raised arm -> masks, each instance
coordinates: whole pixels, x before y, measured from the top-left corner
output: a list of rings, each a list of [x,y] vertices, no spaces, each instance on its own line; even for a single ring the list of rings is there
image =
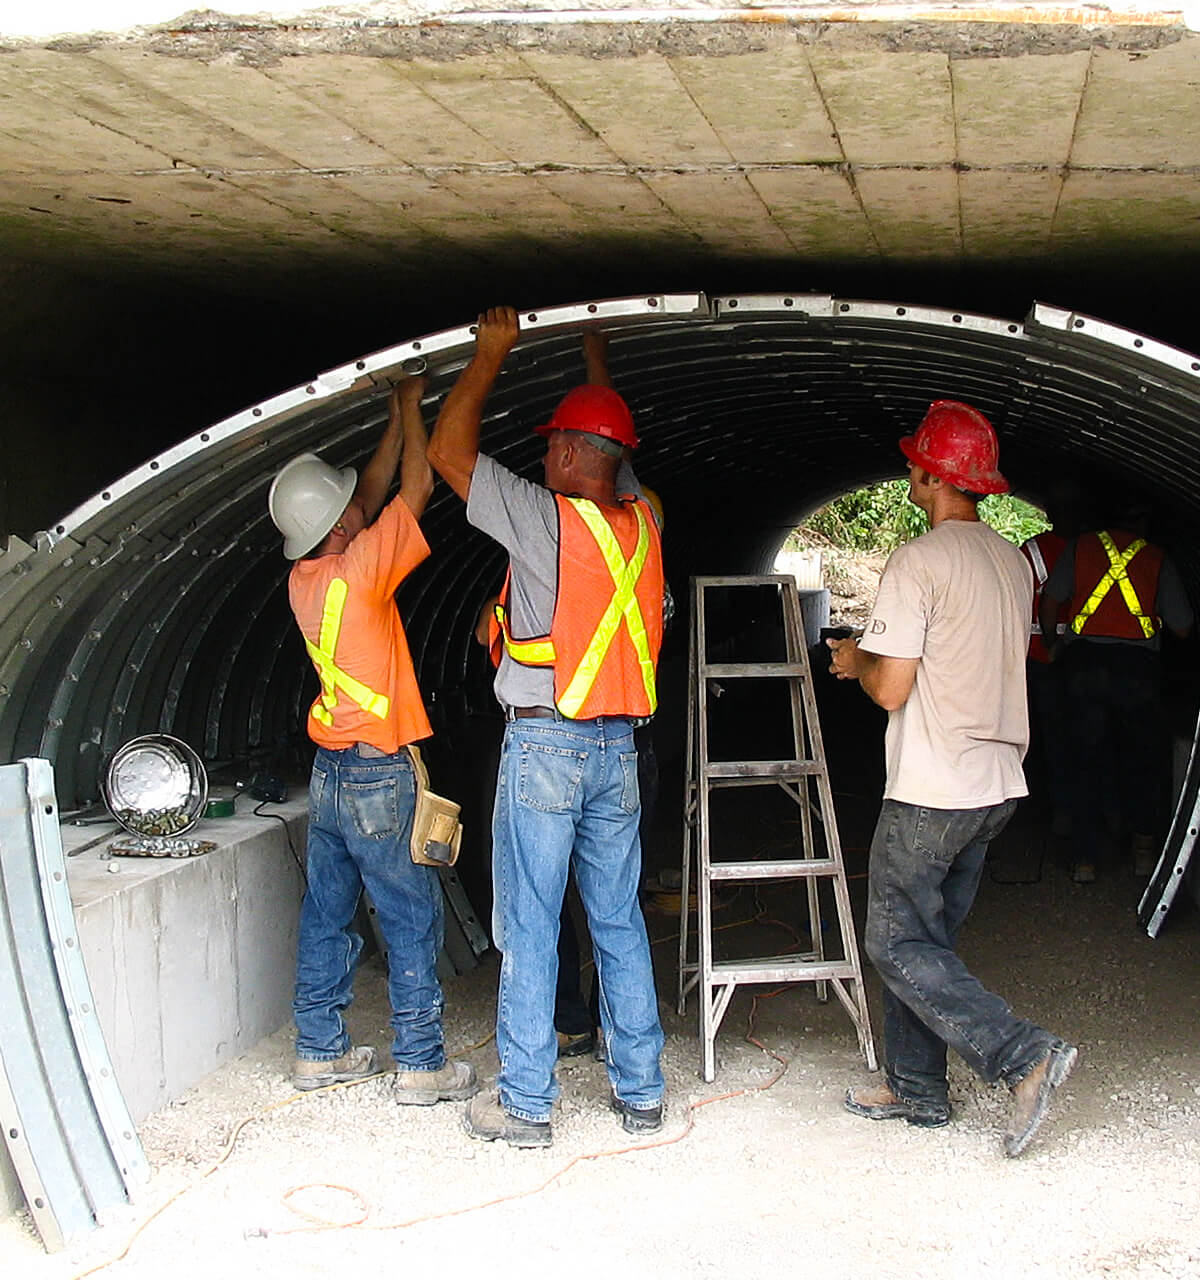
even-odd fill
[[[406,378],[395,386],[389,399],[388,421],[378,446],[360,476],[354,495],[361,505],[366,524],[372,523],[382,509],[399,466],[401,472],[401,492],[418,519],[432,490],[432,476],[426,460],[426,434],[420,410],[420,401],[425,389],[425,378]]]
[[[588,384],[613,387],[608,367],[607,357],[608,337],[602,330],[595,328],[583,329],[582,338],[582,345],[587,373]]]
[[[477,457],[481,419],[484,405],[506,357],[519,336],[519,322],[516,310],[510,307],[494,307],[480,315],[477,326],[475,352],[443,403],[428,450],[429,462],[462,499],[467,498]]]
[[[398,407],[403,435],[403,450],[400,468],[400,494],[418,521],[422,515],[434,488],[433,472],[428,460],[428,436],[421,410],[421,400],[426,388],[426,379],[422,377],[411,377],[398,384],[393,393],[391,405]]]

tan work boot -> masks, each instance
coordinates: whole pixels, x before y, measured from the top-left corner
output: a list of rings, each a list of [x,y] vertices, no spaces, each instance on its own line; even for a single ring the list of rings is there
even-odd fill
[[[364,1078],[374,1073],[376,1056],[374,1048],[367,1046],[355,1046],[337,1058],[330,1060],[315,1060],[296,1058],[293,1064],[291,1079],[292,1086],[299,1091],[307,1091]]]
[[[467,1133],[474,1138],[485,1141],[502,1140],[511,1146],[522,1148],[549,1146],[552,1141],[551,1123],[547,1120],[536,1122],[512,1115],[505,1110],[497,1093],[477,1096],[464,1111],[463,1122]]]
[[[437,1071],[406,1071],[398,1068],[393,1087],[394,1101],[400,1105],[433,1105],[441,1101],[456,1101],[469,1099],[477,1093],[480,1086],[473,1067],[469,1063],[448,1061]]]
[[[1043,1058],[1012,1088],[1013,1110],[1008,1129],[1004,1136],[1004,1151],[1006,1156],[1015,1157],[1024,1150],[1037,1132],[1047,1113],[1053,1090],[1065,1081],[1073,1068],[1078,1055],[1077,1048],[1058,1040]]]
[[[852,1114],[876,1120],[899,1118],[916,1127],[931,1128],[941,1127],[949,1122],[951,1113],[948,1103],[924,1102],[919,1103],[898,1097],[886,1081],[878,1085],[864,1086],[847,1091],[843,1104],[845,1109]]]
[[[588,1054],[594,1049],[595,1039],[593,1032],[573,1033],[556,1031],[557,1045],[557,1057],[562,1058],[568,1058]]]

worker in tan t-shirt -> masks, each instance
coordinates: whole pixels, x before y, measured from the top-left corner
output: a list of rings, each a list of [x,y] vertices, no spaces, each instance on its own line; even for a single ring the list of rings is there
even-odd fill
[[[351,1001],[354,972],[363,941],[350,927],[364,886],[371,896],[388,953],[396,1102],[423,1105],[471,1097],[479,1088],[470,1064],[446,1061],[442,1031],[442,995],[435,968],[442,943],[442,891],[435,868],[413,863],[409,848],[415,805],[414,771],[408,745],[431,734],[394,595],[400,583],[430,552],[417,522],[434,487],[420,405],[425,380],[415,377],[401,382],[390,398],[387,428],[360,479],[351,467],[338,471],[309,452],[292,460],[275,478],[268,498],[272,518],[285,537],[284,554],[296,562],[288,579],[289,600],[321,686],[306,723],[316,747],[310,790],[306,892],[301,910],[294,1012],[297,1034],[292,1084],[302,1091],[365,1077],[375,1069],[375,1049],[351,1044],[343,1015]],[[383,505],[399,466],[400,493]]]
[[[986,1081],[1008,1084],[1014,1104],[1003,1147],[1009,1157],[1024,1151],[1045,1116],[1053,1090],[1069,1075],[1078,1051],[1036,1024],[1016,1017],[1002,998],[984,988],[954,951],[958,933],[976,895],[989,842],[1006,826],[1025,787],[1021,764],[1028,740],[1024,669],[1032,594],[1032,580],[1021,552],[980,521],[976,507],[983,494],[1006,492],[994,431],[983,413],[958,401],[936,401],[914,434],[899,443],[909,461],[910,497],[930,518],[931,531],[894,551],[884,572],[872,614],[861,640],[829,641],[834,675],[859,680],[865,692],[888,712],[886,793],[870,852],[865,948],[884,984],[885,1082],[846,1093],[845,1108],[869,1119],[901,1118],[918,1127],[938,1127],[950,1121],[946,1066],[950,1046]]]

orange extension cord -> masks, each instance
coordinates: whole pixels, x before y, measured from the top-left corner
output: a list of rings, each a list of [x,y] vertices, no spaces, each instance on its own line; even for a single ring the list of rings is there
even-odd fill
[[[578,1165],[642,1150],[676,1145],[691,1133],[699,1109],[715,1103],[768,1090],[783,1077],[791,1061],[765,1046],[753,1033],[759,1004],[791,988],[786,986],[753,997],[744,1039],[780,1064],[769,1080],[689,1103],[679,1132],[651,1141],[577,1155],[531,1188],[456,1208],[389,1223],[368,1223],[370,1207],[358,1190],[338,1184],[306,1183],[285,1190],[281,1202],[293,1213],[306,1220],[306,1225],[280,1229],[252,1228],[245,1233],[249,1237],[280,1236],[342,1230],[397,1231],[430,1222],[452,1218],[537,1195],[552,1186]],[[191,1183],[177,1191],[140,1223],[118,1255],[75,1274],[70,1280],[84,1280],[125,1259],[142,1233],[171,1206],[213,1174],[230,1157],[245,1126],[309,1096],[298,1093],[241,1119],[235,1126],[218,1158]],[[345,1221],[326,1221],[291,1202],[300,1192],[319,1189],[343,1192],[354,1201],[358,1215]],[[770,918],[761,907],[753,916],[718,927],[717,932],[755,923],[776,925],[794,932],[781,921]],[[351,1088],[392,1073],[384,1071],[363,1079],[332,1085],[310,1093],[326,1093]],[[487,1044],[494,1037],[490,1035],[450,1056],[461,1057]],[[676,934],[654,940],[652,946],[659,946],[678,938]]]

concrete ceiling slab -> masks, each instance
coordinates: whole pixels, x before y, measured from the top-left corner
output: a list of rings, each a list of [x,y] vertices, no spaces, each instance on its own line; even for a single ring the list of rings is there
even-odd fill
[[[942,52],[890,52],[882,48],[845,52],[822,41],[812,44],[809,54],[822,96],[828,108],[847,162],[858,165],[950,165],[957,159],[954,123],[954,108],[948,57]]]
[[[957,59],[951,64],[958,160],[973,167],[1048,166],[1057,168],[1072,159],[1072,141],[1091,62],[1091,53],[1082,50],[1050,56],[1028,56],[1019,58]]]

